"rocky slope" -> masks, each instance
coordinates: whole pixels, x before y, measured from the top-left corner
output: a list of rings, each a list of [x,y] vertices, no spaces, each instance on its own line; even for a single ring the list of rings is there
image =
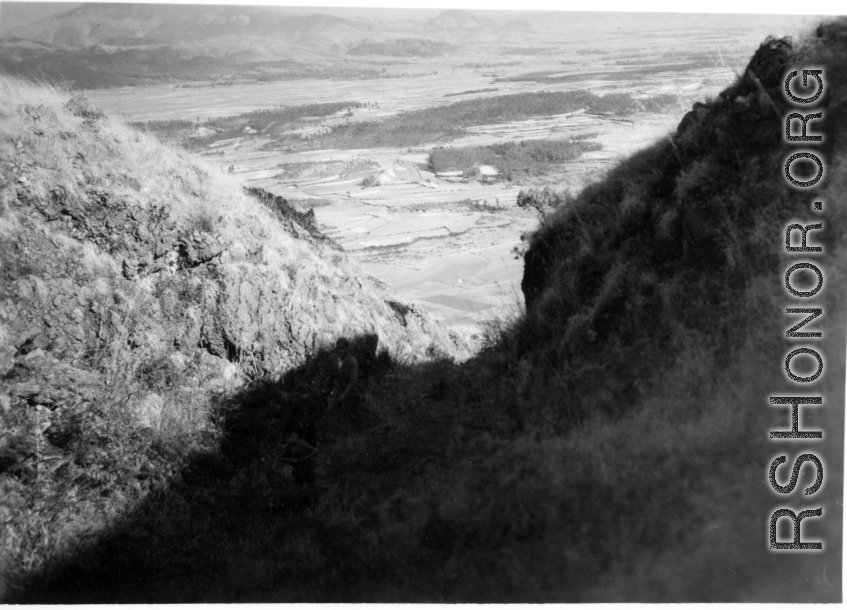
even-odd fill
[[[338,337],[377,336],[380,346],[399,360],[416,361],[433,354],[468,355],[463,343],[411,304],[399,304],[376,279],[364,276],[340,249],[282,201],[249,195],[235,182],[183,152],[170,149],[91,108],[85,101],[4,78],[0,83],[4,105],[0,113],[0,379],[0,478],[9,528],[3,542],[6,561],[36,565],[65,543],[33,541],[29,534],[40,527],[52,532],[63,520],[72,538],[115,513],[117,507],[166,477],[191,451],[214,447],[213,399],[248,378],[280,376]],[[122,501],[105,499],[127,493]]]
[[[750,331],[761,314],[748,291],[759,281],[769,281],[782,273],[781,236],[791,219],[825,220],[819,239],[830,251],[842,244],[843,213],[835,203],[822,214],[812,211],[810,199],[821,191],[793,188],[783,176],[783,164],[797,144],[784,142],[784,117],[799,109],[787,99],[783,90],[785,74],[803,61],[826,62],[830,94],[814,110],[824,112],[818,128],[827,136],[817,148],[829,164],[827,175],[834,201],[839,191],[843,167],[840,162],[845,139],[845,105],[840,83],[844,76],[839,61],[844,25],[823,26],[814,42],[799,47],[786,40],[767,40],[756,52],[738,81],[712,100],[695,104],[674,133],[629,158],[613,169],[605,179],[586,188],[573,203],[552,216],[533,237],[526,255],[522,287],[528,309],[522,328],[524,348],[536,362],[547,361],[558,367],[584,367],[580,384],[604,384],[610,392],[600,406],[594,396],[570,402],[573,409],[620,411],[639,395],[656,369],[670,366],[682,348],[680,333],[695,333],[724,366],[745,341],[756,338]],[[617,371],[610,386],[608,370]],[[812,171],[797,164],[793,171]]]

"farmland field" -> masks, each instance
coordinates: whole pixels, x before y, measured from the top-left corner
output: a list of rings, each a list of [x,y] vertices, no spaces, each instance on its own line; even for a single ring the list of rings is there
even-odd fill
[[[314,200],[319,227],[356,258],[366,272],[389,284],[396,296],[415,301],[450,326],[468,336],[478,335],[487,320],[509,316],[523,304],[519,287],[523,263],[515,253],[522,245],[521,236],[538,226],[537,213],[515,205],[520,190],[548,186],[573,193],[599,177],[619,159],[670,133],[695,101],[710,97],[729,84],[761,39],[760,30],[740,28],[731,32],[672,30],[635,41],[622,34],[603,40],[603,53],[586,53],[585,40],[536,40],[531,47],[460,46],[447,57],[417,58],[356,57],[383,67],[385,78],[311,79],[238,83],[223,87],[215,83],[117,88],[85,92],[92,103],[129,121],[193,121],[195,134],[187,138],[180,131],[178,143],[194,149],[222,172],[234,173],[248,186],[260,187],[306,207]],[[583,151],[566,161],[546,163],[541,171],[503,171],[491,165],[488,175],[477,168],[436,172],[429,156],[434,147],[495,147],[529,141],[569,141],[567,150]],[[532,110],[550,93],[593,102],[571,104],[562,112],[544,115]],[[248,113],[282,107],[291,109],[292,122],[251,124]],[[482,109],[511,103],[517,118],[487,122]],[[330,110],[329,101],[350,105],[335,112],[306,116],[296,108],[319,104]],[[472,158],[450,151],[441,158]],[[379,147],[356,143],[379,142]]]

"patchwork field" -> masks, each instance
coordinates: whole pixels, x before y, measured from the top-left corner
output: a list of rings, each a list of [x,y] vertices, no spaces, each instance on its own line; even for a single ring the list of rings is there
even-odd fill
[[[623,36],[603,42],[603,53],[584,54],[585,40],[537,42],[534,56],[493,46],[438,59],[405,58],[394,67],[387,62],[386,78],[353,80],[312,79],[224,86],[161,86],[88,91],[87,98],[94,104],[129,121],[190,120],[197,126],[193,137],[180,143],[194,148],[216,166],[241,178],[245,185],[260,187],[287,198],[300,208],[314,207],[319,226],[359,260],[365,271],[389,284],[398,297],[414,300],[452,327],[478,337],[487,320],[508,315],[523,304],[519,286],[523,263],[514,251],[521,246],[521,235],[533,230],[540,220],[534,212],[515,205],[520,190],[547,186],[575,192],[599,177],[619,159],[670,133],[694,102],[715,94],[730,82],[762,37],[758,31],[739,30],[731,34],[678,32],[639,39],[637,48]],[[322,142],[360,123],[363,130],[381,122],[412,120],[421,109],[449,109],[465,100],[491,101],[506,95],[581,91],[600,97],[621,94],[637,106],[635,111],[590,112],[585,107],[564,113],[464,126],[457,138],[417,145],[370,148],[323,147]],[[550,170],[507,181],[494,167],[471,175],[454,172],[433,173],[427,159],[434,146],[482,147],[531,140],[595,142],[589,151]],[[247,124],[232,137],[218,137],[220,125],[233,117],[258,110],[332,102],[362,104],[326,116],[302,117],[289,125],[254,129]]]

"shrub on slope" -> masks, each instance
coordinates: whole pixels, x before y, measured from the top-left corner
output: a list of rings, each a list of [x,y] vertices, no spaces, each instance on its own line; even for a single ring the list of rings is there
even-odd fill
[[[401,325],[377,281],[364,275],[338,248],[274,202],[274,212],[243,191],[237,183],[183,152],[168,148],[89,107],[82,97],[67,101],[62,94],[3,78],[0,87],[5,104],[0,114],[0,276],[3,288],[0,304],[0,489],[3,505],[2,559],[6,573],[17,575],[37,568],[45,559],[73,548],[149,490],[171,477],[192,453],[215,450],[219,428],[214,403],[246,377],[280,375],[341,335],[375,334],[384,348],[411,361],[434,349],[460,355],[463,348],[443,329],[413,307]]]

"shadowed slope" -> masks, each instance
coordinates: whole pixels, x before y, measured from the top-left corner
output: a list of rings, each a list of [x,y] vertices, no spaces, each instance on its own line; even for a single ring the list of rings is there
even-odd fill
[[[380,282],[364,274],[339,248],[278,202],[268,206],[242,191],[241,185],[190,155],[169,147],[110,118],[83,100],[9,79],[0,79],[0,90],[6,103],[0,113],[0,279],[4,286],[0,312],[0,439],[0,482],[8,528],[3,532],[4,574],[21,576],[52,556],[67,553],[149,492],[170,480],[193,453],[212,450],[220,435],[213,406],[247,379],[282,374],[343,334],[372,333],[394,356],[414,360],[431,351],[468,353],[448,332],[417,310],[401,325]]]

